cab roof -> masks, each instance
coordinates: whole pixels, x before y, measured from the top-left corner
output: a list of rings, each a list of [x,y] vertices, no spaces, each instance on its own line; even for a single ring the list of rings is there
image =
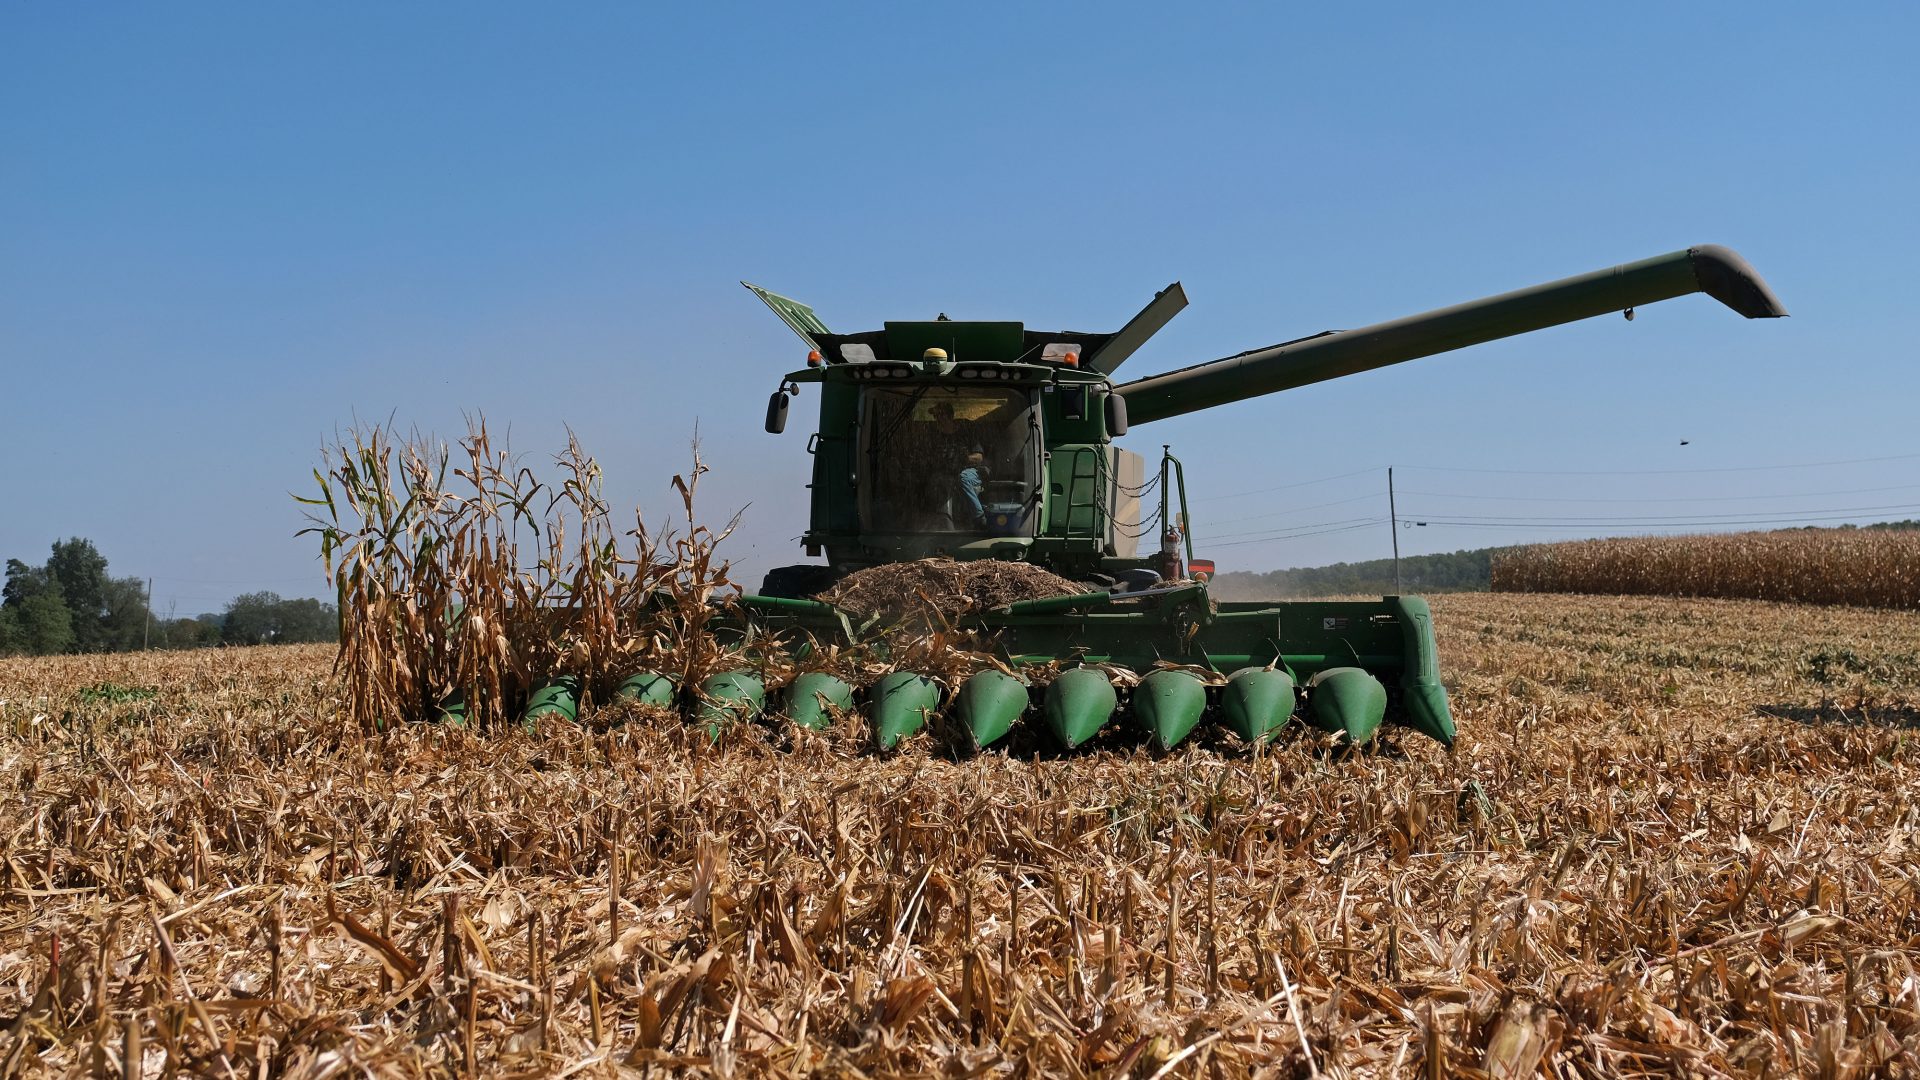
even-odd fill
[[[1031,331],[1018,322],[970,322],[941,320],[906,322],[888,321],[882,330],[845,335],[817,332],[811,335],[827,364],[867,361],[918,361],[929,347],[944,349],[949,359],[958,362],[1034,362],[1050,351],[1073,351],[1082,356],[1090,355],[1112,338],[1113,334],[1078,331]]]

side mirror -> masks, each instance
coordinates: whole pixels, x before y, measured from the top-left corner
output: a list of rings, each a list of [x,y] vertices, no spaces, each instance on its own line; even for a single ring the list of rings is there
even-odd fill
[[[784,389],[773,393],[768,405],[765,421],[765,431],[771,434],[783,433],[786,423],[789,401]]]
[[[1125,398],[1118,393],[1110,392],[1105,397],[1105,415],[1107,434],[1111,437],[1126,435],[1128,428],[1128,416]]]

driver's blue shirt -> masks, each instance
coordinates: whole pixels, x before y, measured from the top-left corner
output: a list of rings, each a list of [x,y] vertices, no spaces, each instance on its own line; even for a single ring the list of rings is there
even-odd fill
[[[984,519],[984,509],[980,496],[983,485],[983,480],[980,468],[970,466],[962,470],[959,475],[961,486],[972,514],[972,519],[976,522]]]

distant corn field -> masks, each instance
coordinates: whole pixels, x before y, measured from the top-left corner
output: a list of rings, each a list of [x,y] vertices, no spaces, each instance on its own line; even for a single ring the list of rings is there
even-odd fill
[[[1757,599],[1790,602],[1902,608],[1920,608],[1920,532],[1826,529],[1726,534],[1634,537],[1575,541],[1514,549],[1494,555],[1490,583],[1495,592],[1551,592]]]

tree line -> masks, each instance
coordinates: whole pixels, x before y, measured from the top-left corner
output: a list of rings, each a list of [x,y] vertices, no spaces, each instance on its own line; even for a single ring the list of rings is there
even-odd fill
[[[174,649],[232,645],[280,644],[337,641],[338,621],[334,605],[311,599],[286,599],[267,591],[243,594],[227,604],[223,612],[180,618],[157,617],[150,611],[145,583],[137,577],[111,577],[106,558],[85,537],[54,541],[48,561],[36,567],[14,558],[6,561],[4,589],[0,589],[0,655],[43,655],[129,651],[145,647]]]
[[[1273,599],[1360,594],[1385,595],[1400,592],[1410,594],[1489,590],[1491,557],[1503,548],[1484,548],[1438,554],[1403,557],[1400,561],[1400,587],[1396,591],[1393,559],[1380,559],[1307,568],[1294,568],[1263,573],[1231,572],[1218,575],[1216,592],[1223,599]]]

